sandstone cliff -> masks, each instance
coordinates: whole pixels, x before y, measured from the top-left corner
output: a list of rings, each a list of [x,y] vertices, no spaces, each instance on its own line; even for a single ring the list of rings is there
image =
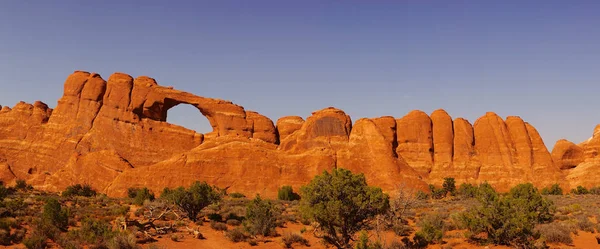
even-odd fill
[[[395,191],[401,184],[416,189],[427,190],[427,183],[440,185],[445,177],[454,177],[457,182],[479,183],[486,181],[503,191],[521,182],[532,182],[540,188],[558,182],[565,187],[574,183],[596,184],[595,180],[581,176],[590,169],[599,172],[597,160],[600,147],[600,127],[590,140],[580,146],[560,140],[551,156],[535,128],[518,117],[509,117],[504,120],[494,113],[488,113],[477,120],[474,125],[461,118],[453,119],[445,110],[438,110],[429,115],[420,111],[412,111],[402,118],[386,117],[359,120],[355,123],[341,110],[332,107],[317,111],[305,119],[297,116],[281,117],[275,124],[269,118],[227,101],[202,97],[159,85],[150,77],[133,78],[123,73],[114,73],[106,81],[97,74],[78,71],[68,77],[64,85],[64,93],[54,110],[40,102],[29,104],[22,102],[11,108],[5,106],[0,109],[0,179],[9,182],[23,178],[36,187],[58,192],[73,183],[86,183],[109,195],[122,196],[128,187],[147,186],[157,193],[165,187],[187,185],[197,180],[209,182],[232,191],[273,196],[281,185],[301,186],[323,171],[338,167],[365,174],[370,184],[381,186],[385,191]],[[204,135],[166,122],[168,109],[180,104],[188,104],[198,109],[197,115],[205,115],[214,130]]]
[[[570,183],[570,187],[574,188],[580,185],[588,188],[600,186],[600,182],[597,180],[600,176],[600,124],[594,130],[593,135],[586,141],[578,145],[564,139],[557,141],[552,152],[552,156],[557,163],[566,173],[566,180]]]

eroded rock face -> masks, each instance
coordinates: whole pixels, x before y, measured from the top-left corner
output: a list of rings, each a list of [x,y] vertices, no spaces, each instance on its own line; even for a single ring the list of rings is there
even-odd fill
[[[277,129],[279,137],[281,141],[285,140],[288,136],[301,129],[303,124],[304,124],[304,120],[302,117],[296,116],[287,116],[281,118],[277,120]]]
[[[468,182],[477,184],[486,181],[503,191],[521,182],[532,182],[540,188],[559,182],[568,188],[574,184],[598,185],[597,177],[585,177],[588,171],[600,172],[600,126],[596,128],[593,138],[579,145],[559,140],[551,156],[537,131],[519,117],[508,117],[504,120],[494,113],[487,113],[472,125],[463,118],[452,119],[445,110],[436,110],[430,116],[420,111],[413,111],[399,119],[389,116],[371,119],[362,118],[353,125],[350,117],[341,110],[331,107],[314,112],[306,120],[297,116],[282,117],[274,124],[269,118],[227,101],[202,97],[160,85],[153,79],[145,76],[134,78],[124,73],[115,73],[105,80],[97,74],[78,71],[68,77],[64,85],[64,93],[54,110],[41,102],[30,104],[22,102],[11,108],[5,106],[0,108],[0,179],[8,182],[24,178],[36,187],[57,192],[74,183],[86,183],[112,196],[124,196],[127,188],[146,186],[158,193],[165,187],[186,186],[198,180],[252,196],[257,193],[273,198],[280,186],[290,185],[297,189],[325,170],[340,167],[365,174],[369,183],[392,193],[402,186],[427,191],[427,182],[440,186],[445,177],[454,177],[457,183]],[[210,121],[213,131],[203,134],[166,122],[169,109],[182,103],[193,106]]]
[[[584,161],[584,157],[583,148],[565,139],[560,139],[562,140],[557,141],[553,148],[552,155],[554,161],[560,169],[567,170],[565,169],[570,169],[575,167]]]
[[[597,180],[600,175],[600,125],[595,127],[593,135],[586,141],[578,145],[576,145],[571,142],[564,140],[559,140],[554,147],[552,155],[555,160],[560,167],[566,169],[567,179],[572,189],[578,186],[583,186],[589,188],[600,185]]]
[[[418,172],[424,175],[428,175],[431,170],[433,163],[433,151],[432,128],[432,123],[430,117],[422,111],[412,111],[402,118],[396,120],[397,124],[397,132],[396,130],[398,144],[396,151],[406,162]]]
[[[341,110],[331,107],[314,112],[303,124],[301,129],[291,134],[281,141],[280,149],[292,153],[298,153],[317,147],[329,148],[336,151],[342,148],[347,144],[352,126],[350,117]]]

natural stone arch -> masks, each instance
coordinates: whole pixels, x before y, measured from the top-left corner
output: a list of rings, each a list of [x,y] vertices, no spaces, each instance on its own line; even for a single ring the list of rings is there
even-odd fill
[[[189,104],[182,103],[173,106],[165,111],[165,121],[168,123],[180,126],[193,131],[200,134],[206,134],[213,133],[215,130],[210,123],[208,119],[197,107]]]

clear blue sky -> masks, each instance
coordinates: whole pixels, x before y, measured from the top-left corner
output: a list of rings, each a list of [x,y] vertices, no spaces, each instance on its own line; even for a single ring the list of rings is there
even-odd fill
[[[487,111],[493,111],[502,116],[518,115],[538,128],[549,148],[561,137],[580,142],[591,136],[594,126],[600,122],[600,1],[493,1],[419,1],[107,1],[34,1],[0,0],[0,105],[13,106],[16,102],[41,100],[54,107],[62,92],[62,85],[66,77],[75,70],[98,72],[106,79],[113,72],[125,72],[135,76],[146,75],[156,78],[161,85],[168,85],[203,96],[226,99],[274,119],[288,115],[309,116],[312,111],[331,106],[345,110],[354,119],[387,115],[401,117],[415,108],[429,113],[443,107],[454,117],[464,117],[473,122]],[[170,113],[170,121],[205,132],[207,121],[194,110],[178,107]]]

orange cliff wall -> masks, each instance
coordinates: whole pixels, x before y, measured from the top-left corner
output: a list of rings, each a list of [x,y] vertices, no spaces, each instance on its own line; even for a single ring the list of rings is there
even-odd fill
[[[202,97],[159,85],[150,77],[133,78],[123,73],[114,73],[106,81],[97,74],[78,71],[68,77],[64,86],[64,94],[54,111],[40,101],[33,104],[19,103],[13,108],[3,107],[0,112],[0,180],[26,179],[36,187],[52,191],[59,191],[74,183],[86,183],[112,196],[123,196],[128,187],[147,186],[158,193],[165,187],[188,185],[197,180],[208,182],[232,191],[273,196],[281,185],[301,186],[323,171],[339,167],[366,174],[369,183],[392,192],[402,185],[427,191],[427,183],[441,185],[444,177],[454,177],[459,184],[463,182],[478,183],[486,181],[503,191],[519,183],[532,181],[538,188],[557,183],[569,188],[570,181],[580,182],[581,167],[572,165],[591,161],[600,146],[600,138],[583,145],[568,145],[567,152],[550,154],[534,127],[517,117],[509,117],[505,120],[493,113],[488,113],[477,120],[474,125],[461,118],[453,119],[442,109],[429,114],[414,110],[402,118],[384,117],[370,119],[364,118],[352,123],[351,118],[338,108],[327,108],[315,112],[305,120],[299,116],[282,117],[275,124],[269,118],[228,101]],[[167,110],[179,104],[188,104],[197,108],[209,121],[213,128],[212,132],[203,134],[166,122]]]

